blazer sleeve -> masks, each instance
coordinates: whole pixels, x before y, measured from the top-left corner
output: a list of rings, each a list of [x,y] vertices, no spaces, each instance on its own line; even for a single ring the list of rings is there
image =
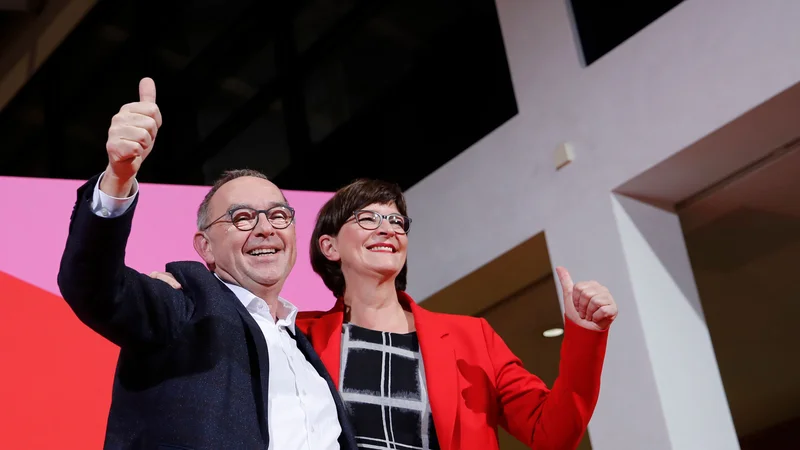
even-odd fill
[[[61,294],[78,318],[92,329],[120,347],[163,345],[178,335],[193,313],[194,305],[182,290],[175,290],[165,283],[151,278],[125,266],[125,250],[138,197],[127,211],[119,217],[109,218],[100,217],[91,211],[90,204],[93,187],[99,177],[95,177],[78,189],[78,198],[71,217],[68,236],[58,275],[58,284]]]
[[[576,449],[588,425],[598,399],[601,375],[607,340],[607,332],[598,332],[582,328],[565,318],[565,332],[562,344],[558,377],[550,391],[541,379],[524,369],[521,362],[510,350],[499,335],[494,331],[485,319],[481,319],[485,339],[494,370],[498,400],[501,411],[501,423],[507,431],[529,447],[536,450],[565,449]]]

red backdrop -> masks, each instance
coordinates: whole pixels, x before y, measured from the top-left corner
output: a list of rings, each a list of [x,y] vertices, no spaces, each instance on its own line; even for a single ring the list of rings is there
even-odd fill
[[[102,446],[118,349],[81,323],[60,297],[4,273],[0,271],[0,315],[3,319],[0,331],[2,370],[0,386],[0,449],[98,449]]]

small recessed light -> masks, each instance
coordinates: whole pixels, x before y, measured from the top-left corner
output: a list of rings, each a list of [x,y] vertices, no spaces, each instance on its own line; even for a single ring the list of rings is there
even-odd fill
[[[564,330],[561,328],[553,328],[546,330],[543,332],[543,336],[548,338],[561,336],[563,334]]]

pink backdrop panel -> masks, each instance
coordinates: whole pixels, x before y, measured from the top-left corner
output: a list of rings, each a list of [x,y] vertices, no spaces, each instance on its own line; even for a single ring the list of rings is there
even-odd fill
[[[83,181],[8,177],[0,177],[0,270],[52,293],[60,296],[56,280],[60,260],[66,240],[70,215],[76,199],[76,191]],[[143,273],[164,269],[166,262],[178,260],[200,260],[192,245],[192,237],[196,228],[196,209],[209,188],[205,186],[162,185],[141,183],[140,197],[126,254],[127,265]],[[311,268],[309,258],[309,241],[316,215],[323,204],[331,197],[332,193],[296,191],[286,191],[285,195],[297,212],[296,222],[298,255],[296,264],[281,294],[303,310],[327,310],[334,302],[332,295]]]

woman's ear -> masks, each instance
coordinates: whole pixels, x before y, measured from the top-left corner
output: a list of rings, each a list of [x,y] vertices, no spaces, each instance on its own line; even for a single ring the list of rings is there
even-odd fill
[[[322,253],[328,260],[333,261],[339,261],[340,257],[337,246],[336,238],[329,235],[323,235],[319,238],[318,243],[319,247]]]

